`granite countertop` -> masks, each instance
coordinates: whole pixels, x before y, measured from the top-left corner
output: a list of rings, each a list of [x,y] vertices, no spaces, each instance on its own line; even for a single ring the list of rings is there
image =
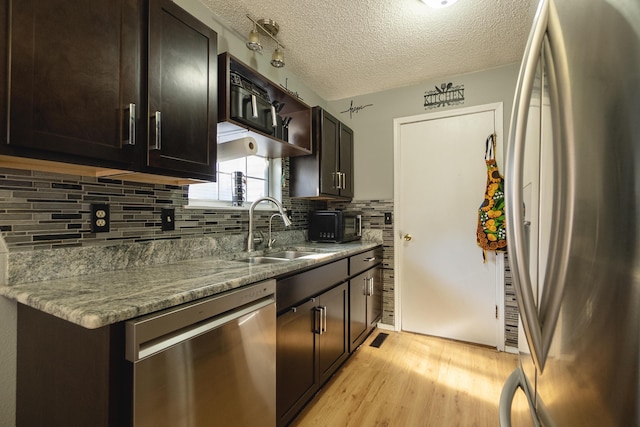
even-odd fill
[[[87,328],[94,329],[220,293],[225,291],[282,275],[311,266],[342,258],[379,246],[376,242],[362,241],[335,245],[305,243],[294,248],[273,248],[278,249],[310,249],[318,252],[318,256],[270,264],[251,264],[240,260],[246,253],[232,254],[226,257],[202,258],[161,265],[131,268],[108,272],[6,286],[0,286],[0,295]]]

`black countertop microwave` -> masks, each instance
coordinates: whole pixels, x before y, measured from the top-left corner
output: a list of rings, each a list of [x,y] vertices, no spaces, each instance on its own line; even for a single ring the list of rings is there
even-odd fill
[[[336,210],[318,210],[309,213],[309,224],[308,239],[312,242],[319,242],[342,243],[361,239],[362,235],[362,215],[357,212],[347,212]]]

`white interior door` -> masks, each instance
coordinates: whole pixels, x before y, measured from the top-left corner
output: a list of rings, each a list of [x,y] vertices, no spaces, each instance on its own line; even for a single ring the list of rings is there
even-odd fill
[[[486,187],[485,140],[493,131],[498,133],[498,154],[502,157],[502,108],[500,103],[486,108],[478,107],[422,116],[402,123],[396,121],[395,172],[395,201],[397,264],[397,285],[400,289],[400,308],[401,326],[403,330],[503,348],[503,323],[501,313],[503,309],[503,285],[497,279],[503,275],[497,271],[495,253],[487,252],[487,262],[483,264],[482,251],[476,244],[477,215]]]

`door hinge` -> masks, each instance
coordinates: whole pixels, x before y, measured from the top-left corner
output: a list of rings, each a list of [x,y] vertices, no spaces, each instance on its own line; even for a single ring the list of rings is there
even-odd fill
[[[495,309],[495,318],[497,319],[499,318],[498,311],[498,307],[496,304]]]

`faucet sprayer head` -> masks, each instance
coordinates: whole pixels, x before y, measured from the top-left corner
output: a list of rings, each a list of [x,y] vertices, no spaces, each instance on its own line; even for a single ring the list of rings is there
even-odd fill
[[[292,223],[291,221],[284,211],[283,211],[281,215],[285,226],[287,226],[287,227],[292,225]]]

